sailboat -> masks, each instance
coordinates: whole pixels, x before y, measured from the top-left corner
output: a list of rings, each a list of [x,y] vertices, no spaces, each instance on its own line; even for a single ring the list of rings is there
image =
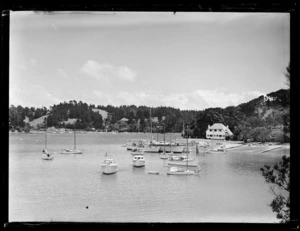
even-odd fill
[[[43,149],[42,154],[42,159],[45,160],[53,160],[54,158],[53,154],[55,153],[49,153],[47,149],[47,116],[46,114],[45,123],[45,149]]]
[[[163,149],[163,153],[160,154],[160,158],[163,159],[168,159],[168,155],[166,154],[165,145],[165,125],[164,127],[164,142]]]
[[[82,154],[82,151],[76,149],[76,134],[75,127],[73,132],[74,134],[74,148],[72,149],[66,149],[60,153],[63,154]]]
[[[153,139],[152,123],[151,107],[150,108],[150,124],[151,138],[150,143],[147,147],[146,145],[143,151],[145,152],[143,153],[159,153],[160,151],[160,147],[155,145],[157,142],[154,140]],[[158,138],[157,139],[158,141]]]
[[[187,167],[185,168],[174,166],[173,162],[172,164],[168,163],[168,165],[172,165],[167,169],[167,175],[195,175],[196,173],[196,171],[187,169],[189,166],[192,167],[198,167],[198,165],[189,165],[188,161],[188,154],[190,153],[187,153],[187,160],[185,164],[176,164],[174,165],[185,166]],[[188,135],[187,137],[187,148],[188,146]]]

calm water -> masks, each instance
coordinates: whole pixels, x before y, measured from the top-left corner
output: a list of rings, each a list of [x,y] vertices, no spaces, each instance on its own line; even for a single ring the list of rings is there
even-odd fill
[[[146,164],[145,168],[132,168],[132,155],[121,146],[129,139],[138,138],[150,138],[150,134],[111,134],[103,133],[85,134],[77,133],[77,147],[83,151],[83,155],[63,155],[58,153],[61,149],[73,147],[73,134],[48,134],[48,150],[58,152],[52,161],[41,160],[41,152],[44,147],[44,134],[10,134],[9,151],[9,221],[62,221],[115,222],[278,222],[275,215],[267,205],[274,198],[259,171],[264,164],[272,164],[280,160],[282,154],[288,154],[289,150],[271,152],[260,154],[261,148],[238,149],[222,154],[195,155],[194,150],[190,156],[197,159],[201,168],[198,176],[174,176],[166,175],[166,161],[159,158],[158,154],[145,154]],[[113,175],[102,175],[100,168],[100,164],[106,152],[112,155],[119,162],[119,171]],[[149,170],[159,171],[161,175],[148,175]],[[181,135],[176,134],[177,139]]]

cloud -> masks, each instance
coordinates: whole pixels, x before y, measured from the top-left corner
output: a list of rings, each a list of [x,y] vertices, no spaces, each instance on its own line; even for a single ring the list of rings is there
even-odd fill
[[[114,65],[108,63],[104,63],[100,64],[93,60],[88,60],[80,69],[81,72],[89,75],[99,80],[105,80],[109,82],[111,81],[122,80],[126,82],[133,82],[136,78],[137,75],[135,71],[126,66],[112,66]]]
[[[32,58],[30,58],[28,62],[30,65],[36,65],[36,60]]]
[[[129,81],[134,81],[136,77],[136,73],[132,70],[126,66],[121,66],[116,69],[116,72],[119,78]]]
[[[65,78],[68,78],[68,75],[63,69],[59,68],[57,70],[59,75]]]
[[[34,67],[34,65],[35,67],[37,62],[36,59],[32,58],[31,58],[26,61],[19,64],[20,69],[24,71],[25,71],[29,69]]]
[[[15,86],[10,88],[9,97],[9,103],[15,105],[22,105],[23,107],[27,106],[29,107],[33,106],[37,107],[48,106],[59,103],[64,101],[55,94],[56,93],[50,92],[47,89],[40,85],[36,84],[28,84],[25,89],[22,87]]]
[[[55,29],[53,30],[58,30],[57,26],[55,24],[51,23],[50,25]]]

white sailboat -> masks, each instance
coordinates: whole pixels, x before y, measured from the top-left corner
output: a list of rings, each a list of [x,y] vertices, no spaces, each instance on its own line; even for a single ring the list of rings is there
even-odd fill
[[[166,154],[165,147],[165,125],[164,127],[164,142],[163,149],[163,153],[160,154],[160,158],[163,159],[168,159],[168,155]]]
[[[188,160],[188,155],[189,153],[187,151],[187,160],[185,164],[174,164],[179,166],[175,166],[171,163],[172,164],[168,163],[168,165],[170,165],[167,170],[167,175],[195,175],[196,173],[196,171],[194,170],[189,170],[188,167],[198,167],[198,165],[193,166],[189,165]],[[188,135],[187,137],[187,149],[188,147]],[[183,168],[184,165],[187,168]],[[183,167],[180,167],[181,166]]]
[[[73,132],[74,134],[74,145],[73,149],[66,149],[60,153],[63,154],[82,154],[82,151],[76,149],[76,134],[75,127]]]
[[[47,147],[47,116],[46,114],[45,123],[45,149],[43,149],[42,154],[42,159],[45,160],[53,160],[54,158],[53,154],[55,153],[51,152],[48,152]]]
[[[193,161],[193,159],[191,158],[189,158],[185,155],[171,155],[169,158],[169,160],[174,161],[185,161],[183,162],[189,161]]]

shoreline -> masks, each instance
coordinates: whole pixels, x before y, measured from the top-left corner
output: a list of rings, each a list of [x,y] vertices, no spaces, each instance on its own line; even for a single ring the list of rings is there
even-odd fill
[[[193,142],[194,142],[198,144],[198,148],[202,149],[205,147],[200,146],[199,143],[204,142],[210,145],[207,148],[211,147],[213,142],[216,142],[215,146],[221,146],[223,145],[225,150],[232,150],[242,148],[242,147],[247,148],[258,148],[265,147],[267,148],[260,153],[264,153],[282,148],[286,149],[290,149],[290,143],[268,142],[263,143],[259,142],[253,142],[243,143],[243,141],[234,141],[230,140],[226,141],[218,140],[213,140],[201,138],[190,138],[188,143]],[[123,133],[107,132],[85,131],[83,131],[77,130],[77,133],[84,134],[128,134],[139,134],[137,133]],[[27,135],[36,134],[43,134],[46,132],[42,131],[31,131],[27,133],[23,132],[15,132],[9,131],[9,135],[18,134],[29,134]],[[50,131],[47,133],[52,134],[71,134],[74,132],[64,132]],[[186,140],[183,138],[179,139],[177,140]]]

